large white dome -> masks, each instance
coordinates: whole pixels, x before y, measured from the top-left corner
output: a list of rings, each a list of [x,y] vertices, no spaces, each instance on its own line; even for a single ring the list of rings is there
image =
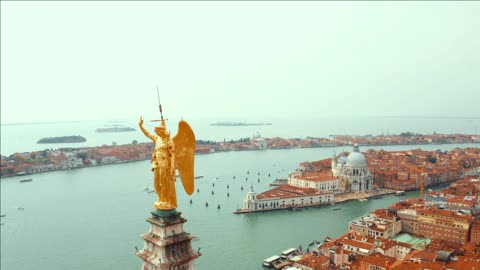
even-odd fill
[[[352,167],[365,167],[367,166],[367,162],[365,157],[362,153],[358,152],[351,152],[348,156],[347,158],[346,165]]]

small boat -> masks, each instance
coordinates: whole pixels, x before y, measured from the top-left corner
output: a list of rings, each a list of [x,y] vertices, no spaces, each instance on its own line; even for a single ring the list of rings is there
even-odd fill
[[[22,183],[27,182],[31,182],[32,181],[31,177],[30,179],[23,179],[18,182]]]
[[[155,190],[148,187],[145,187],[144,190],[145,192],[150,193],[154,192]]]
[[[335,211],[341,210],[341,208],[337,207],[332,209]]]
[[[203,176],[196,176],[193,178],[198,179],[203,178]]]
[[[359,198],[358,200],[364,202],[362,201],[367,201],[369,199],[363,198]]]
[[[402,196],[406,193],[404,191],[395,191],[395,196]]]
[[[218,209],[222,208],[220,206],[220,204],[218,204],[217,209]]]
[[[313,246],[315,243],[315,241],[312,241],[311,244],[310,242],[308,246]]]
[[[24,208],[22,207],[17,207],[18,210],[24,210]]]

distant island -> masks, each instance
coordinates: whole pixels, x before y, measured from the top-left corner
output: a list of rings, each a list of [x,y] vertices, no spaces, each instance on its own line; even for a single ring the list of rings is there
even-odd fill
[[[251,126],[268,125],[273,125],[270,123],[254,123],[236,122],[219,122],[211,124],[213,126]]]
[[[96,132],[102,133],[111,132],[125,132],[136,131],[136,129],[134,128],[128,127],[124,127],[116,125],[114,125],[111,127],[102,128],[98,128],[97,127]]]
[[[87,141],[84,137],[80,136],[63,136],[59,137],[53,137],[43,138],[36,142],[39,144],[43,144],[60,143],[76,143],[85,142]]]

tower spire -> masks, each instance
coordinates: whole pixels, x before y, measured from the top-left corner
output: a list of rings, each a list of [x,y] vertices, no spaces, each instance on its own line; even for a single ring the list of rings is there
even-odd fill
[[[162,108],[160,100],[159,93],[158,84],[156,87],[157,91],[157,95],[159,106],[159,110],[161,117],[161,122],[163,125],[164,121],[163,115]]]

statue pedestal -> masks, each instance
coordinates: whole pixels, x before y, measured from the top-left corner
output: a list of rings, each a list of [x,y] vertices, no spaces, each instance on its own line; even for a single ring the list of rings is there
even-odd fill
[[[187,270],[194,269],[193,264],[194,260],[200,256],[200,253],[192,250],[191,241],[194,237],[183,230],[183,224],[187,221],[181,215],[181,213],[174,209],[170,210],[156,210],[152,211],[152,216],[146,220],[151,224],[149,232],[141,235],[144,240],[144,248],[136,253],[143,261],[142,270],[157,270],[170,269]]]

